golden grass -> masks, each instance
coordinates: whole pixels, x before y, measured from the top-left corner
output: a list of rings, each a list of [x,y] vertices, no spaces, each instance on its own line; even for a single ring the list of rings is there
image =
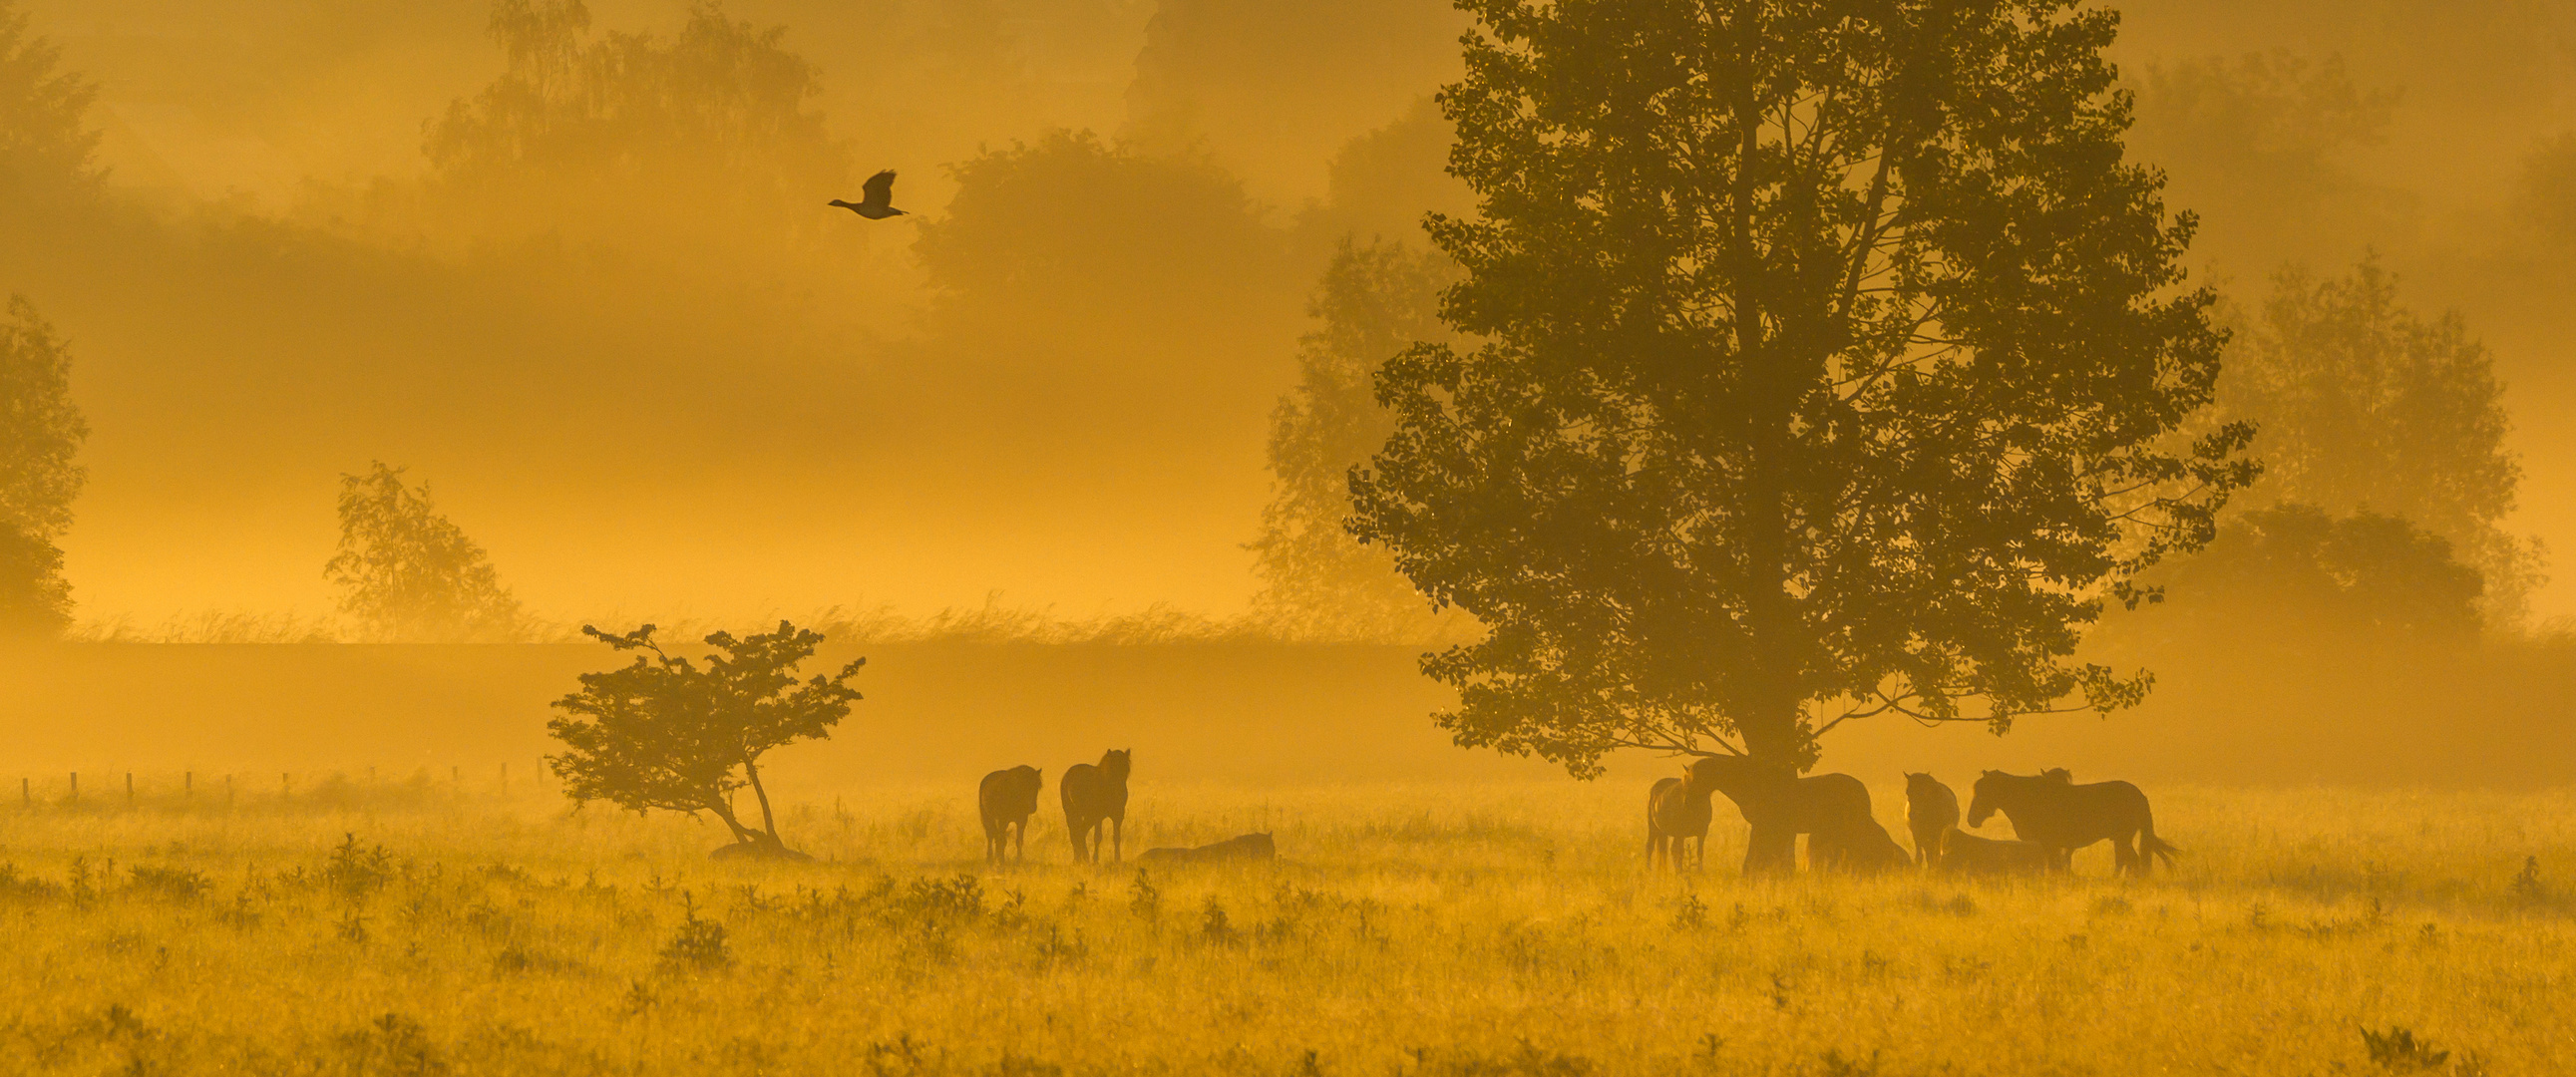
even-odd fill
[[[0,1073],[97,1074],[1985,1074],[2313,1074],[2403,1072],[2402,1060],[2373,1061],[2361,1031],[2400,1028],[2449,1057],[2437,1072],[2548,1075],[2576,1060],[2575,795],[2170,789],[2158,795],[2159,831],[2188,851],[2180,870],[2140,884],[2107,879],[2108,851],[2081,853],[2076,880],[1966,884],[1936,879],[1735,879],[1743,825],[1722,808],[1706,876],[1685,881],[1642,873],[1641,790],[1561,784],[1241,791],[1139,784],[1127,851],[1274,829],[1283,860],[1274,866],[1156,872],[1071,867],[1060,820],[1041,817],[1027,867],[986,873],[968,789],[857,792],[790,809],[784,828],[822,863],[729,866],[704,859],[716,831],[685,821],[395,788],[318,812],[245,802],[239,811],[0,809],[0,1035]],[[1902,792],[1875,791],[1892,825]]]

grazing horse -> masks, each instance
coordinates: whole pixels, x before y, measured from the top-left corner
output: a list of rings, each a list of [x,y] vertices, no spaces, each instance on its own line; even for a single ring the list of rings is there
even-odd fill
[[[1876,847],[1860,824],[1876,830],[1879,841],[1889,841],[1872,818],[1869,794],[1863,782],[1845,773],[1801,776],[1786,768],[1763,765],[1741,756],[1713,756],[1697,759],[1690,768],[1700,783],[1730,797],[1749,825],[1744,869],[1747,874],[1795,870],[1798,834],[1828,834],[1828,861],[1838,861],[1847,850],[1857,848],[1864,857],[1873,857]],[[1811,840],[1810,861],[1815,859]]]
[[[2000,841],[1971,835],[1953,827],[1936,840],[1939,853],[1938,870],[1949,874],[1972,875],[2040,874],[2062,869],[2058,851],[2032,841]]]
[[[1912,862],[1910,856],[1874,819],[1865,816],[1843,821],[1829,828],[1812,831],[1808,845],[1808,861],[1811,871],[1845,871],[1857,874],[1873,874],[1903,868]]]
[[[980,814],[987,841],[986,850],[989,864],[1003,864],[1006,841],[1014,847],[1020,861],[1025,862],[1025,835],[1028,819],[1037,811],[1037,799],[1042,786],[1042,774],[1037,768],[1023,765],[990,773],[981,780],[978,797]]]
[[[1695,871],[1704,865],[1705,837],[1712,820],[1711,795],[1716,791],[1696,765],[1683,767],[1682,776],[1661,778],[1651,787],[1646,815],[1648,866],[1651,872],[1660,860],[1678,874],[1686,863]],[[1684,844],[1695,840],[1696,849]]]
[[[2047,774],[2027,776],[1988,770],[1975,783],[1966,822],[1971,827],[1981,826],[1999,810],[2010,820],[2017,838],[2056,849],[2060,867],[2066,866],[2073,851],[2107,839],[2113,843],[2116,872],[2143,877],[2151,873],[2154,859],[2161,856],[2169,863],[2180,850],[2155,836],[2148,799],[2135,785],[2122,781],[2079,784]]]
[[[1121,850],[1124,816],[1128,800],[1127,784],[1130,772],[1130,750],[1107,750],[1098,765],[1078,764],[1068,768],[1058,785],[1076,862],[1096,862],[1103,822],[1108,822],[1114,862],[1123,858]]]
[[[1915,849],[1914,859],[1917,864],[1929,868],[1937,865],[1942,855],[1942,835],[1960,824],[1961,809],[1953,791],[1927,773],[1906,773],[1908,800],[1908,824]]]

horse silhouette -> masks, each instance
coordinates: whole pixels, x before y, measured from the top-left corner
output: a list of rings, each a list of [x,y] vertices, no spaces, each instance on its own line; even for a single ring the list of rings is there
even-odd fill
[[[1003,864],[1006,841],[1014,848],[1020,861],[1025,862],[1025,836],[1028,820],[1037,810],[1037,799],[1042,786],[1042,774],[1038,768],[1023,765],[990,773],[981,780],[978,793],[979,810],[985,834],[988,864]]]
[[[2039,874],[2062,869],[2058,851],[2034,841],[2000,841],[1968,834],[1952,826],[1935,841],[1939,852],[1937,869],[1946,874],[1974,875]]]
[[[1809,833],[1808,864],[1813,871],[1839,871],[1857,874],[1875,874],[1907,867],[1913,859],[1874,819],[1865,816],[1841,821]]]
[[[1123,859],[1121,844],[1123,840],[1123,820],[1128,800],[1127,784],[1131,765],[1129,749],[1107,750],[1098,765],[1077,764],[1067,769],[1058,785],[1076,862],[1096,862],[1103,822],[1109,823],[1113,862]]]
[[[1908,827],[1914,844],[1916,864],[1926,867],[1936,866],[1942,853],[1942,834],[1958,826],[1961,818],[1960,805],[1953,791],[1927,773],[1906,773],[1908,798]]]
[[[1655,870],[1659,860],[1677,873],[1687,864],[1694,871],[1704,866],[1705,838],[1712,819],[1711,795],[1716,791],[1696,766],[1684,766],[1682,778],[1664,777],[1651,786],[1646,814],[1648,869]],[[1686,847],[1686,843],[1695,840],[1696,848]]]
[[[2144,877],[2151,873],[2155,857],[2171,861],[2180,850],[2155,836],[2148,799],[2137,787],[2124,781],[2078,784],[2052,774],[2014,775],[1988,770],[1975,783],[1966,823],[1977,828],[2000,810],[2011,823],[2017,838],[2054,849],[2061,870],[2069,865],[2072,851],[2106,840],[2113,842],[2116,872]]]
[[[1748,874],[1796,869],[1796,838],[1801,834],[1827,834],[1828,860],[1837,863],[1854,854],[1875,861],[1878,850],[1867,834],[1874,829],[1879,840],[1893,842],[1873,820],[1867,786],[1846,773],[1800,776],[1785,768],[1765,765],[1741,756],[1711,756],[1698,759],[1690,767],[1702,783],[1726,795],[1736,804],[1749,826],[1744,870]],[[1810,841],[1810,861],[1814,861],[1814,842]]]
[[[1140,863],[1151,861],[1165,863],[1202,863],[1232,860],[1275,860],[1275,846],[1271,833],[1263,832],[1243,835],[1223,841],[1190,848],[1169,847],[1149,849],[1140,854]]]

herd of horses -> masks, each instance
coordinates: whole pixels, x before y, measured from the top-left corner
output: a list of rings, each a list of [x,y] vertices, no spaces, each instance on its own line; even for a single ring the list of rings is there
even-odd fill
[[[1697,868],[1702,863],[1713,795],[1722,793],[1737,805],[1749,827],[1745,871],[1751,874],[1794,869],[1796,838],[1805,834],[1810,870],[1868,873],[1916,866],[1958,874],[2011,874],[2069,870],[2072,851],[2105,841],[2112,842],[2117,873],[2146,876],[2158,857],[2170,862],[2179,850],[2155,835],[2149,801],[2137,787],[2124,781],[2077,784],[2063,768],[2027,776],[1987,770],[1976,780],[1964,823],[1977,828],[2001,812],[2016,833],[2012,841],[1983,838],[1961,829],[1963,817],[1955,792],[1928,774],[1908,773],[1908,820],[1914,851],[1910,854],[1875,821],[1865,784],[1848,774],[1797,775],[1740,757],[1700,757],[1684,767],[1681,776],[1659,779],[1648,792],[1648,867]]]
[[[1866,785],[1848,774],[1799,775],[1739,757],[1709,755],[1652,785],[1647,806],[1648,868],[1697,869],[1702,865],[1714,794],[1725,794],[1748,823],[1746,874],[1795,869],[1797,837],[1805,835],[1810,870],[1867,873],[1915,867],[1961,874],[2067,872],[2074,850],[2109,840],[2118,873],[2146,876],[2158,857],[2170,861],[2179,850],[2156,836],[2147,797],[2123,780],[2078,785],[2063,768],[2026,776],[1987,770],[1976,781],[1964,816],[1954,791],[1928,774],[1909,772],[1907,822],[1915,849],[1909,854],[1875,819]],[[1097,863],[1105,839],[1113,862],[1122,859],[1131,752],[1109,749],[1098,762],[1071,765],[1059,781],[1059,795],[1076,863]],[[977,790],[989,864],[1025,859],[1025,834],[1044,783],[1040,769],[1023,765],[986,774]],[[1262,832],[1196,848],[1147,850],[1140,860],[1190,861],[1272,857],[1271,835]],[[1961,826],[1980,827],[2000,812],[2015,830],[2013,841],[1969,835]]]

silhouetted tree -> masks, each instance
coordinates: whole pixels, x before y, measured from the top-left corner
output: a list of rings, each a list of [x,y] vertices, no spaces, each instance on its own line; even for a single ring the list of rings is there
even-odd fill
[[[2455,559],[2449,542],[2398,517],[2363,511],[2337,517],[2312,505],[2282,504],[2235,514],[2205,551],[2177,562],[2163,578],[2188,599],[2158,617],[2208,618],[2213,638],[2240,639],[2253,625],[2292,620],[2297,633],[2458,640],[2474,637],[2480,626],[2479,600],[2483,584],[2479,572]]]
[[[94,188],[103,175],[92,160],[100,135],[86,125],[86,112],[96,95],[96,86],[75,74],[58,71],[60,48],[28,32],[30,17],[18,11],[15,0],[0,0],[0,203],[40,200],[69,191]]]
[[[326,563],[325,576],[344,589],[340,609],[383,639],[406,642],[508,641],[521,635],[522,613],[518,602],[501,583],[484,550],[437,510],[426,483],[415,489],[402,480],[404,470],[376,462],[366,475],[343,475],[338,505],[341,533],[337,554]]]
[[[775,631],[738,639],[725,631],[706,636],[704,642],[722,653],[706,655],[702,664],[667,654],[653,639],[653,624],[619,636],[585,625],[582,631],[621,652],[639,652],[630,666],[580,676],[582,689],[551,704],[569,716],[550,720],[547,728],[568,750],[548,758],[550,768],[565,781],[567,794],[578,800],[604,799],[640,814],[655,810],[713,814],[727,825],[738,844],[784,851],[757,762],[767,751],[800,740],[825,738],[862,695],[846,683],[862,669],[864,658],[847,663],[837,674],[798,681],[796,672],[825,637],[782,620]],[[730,797],[746,784],[755,792],[762,814],[758,831],[737,818]]]
[[[2359,236],[2397,223],[2409,207],[2399,192],[2370,182],[2355,155],[2384,142],[2399,94],[2358,84],[2337,55],[2316,61],[2290,51],[2149,64],[2139,84],[2138,123],[2130,141],[2133,150],[2171,172],[2173,196],[2194,206],[2208,224],[2195,243],[2203,256],[2269,265],[2285,257],[2350,257]]]
[[[54,544],[72,523],[72,504],[85,481],[85,471],[74,459],[89,430],[69,391],[71,360],[68,348],[25,298],[12,296],[0,328],[0,635],[49,637],[60,633],[70,620],[69,584],[61,577],[62,553]]]
[[[1256,609],[1303,632],[1366,636],[1428,621],[1428,604],[1381,549],[1362,546],[1348,533],[1349,475],[1395,430],[1395,416],[1375,399],[1374,378],[1380,365],[1418,342],[1451,339],[1438,317],[1438,295],[1458,274],[1446,256],[1394,240],[1380,239],[1366,244],[1343,241],[1308,308],[1318,326],[1300,340],[1298,385],[1277,404],[1267,448],[1274,493],[1252,548],[1265,587],[1255,600]]]
[[[2105,712],[2138,703],[2151,681],[2068,658],[2107,598],[2139,600],[2135,574],[2167,553],[2206,543],[2217,507],[2258,470],[2238,456],[2253,432],[2237,424],[2184,443],[2175,430],[2212,398],[2222,339],[2178,265],[2193,221],[2166,217],[2158,172],[2122,160],[2130,103],[2103,57],[2117,17],[2059,0],[1790,3],[1779,0],[1466,0],[1486,28],[1467,42],[1468,75],[1440,98],[1459,131],[1451,166],[1480,196],[1480,219],[1435,219],[1431,234],[1468,272],[1444,302],[1444,318],[1483,347],[1417,346],[1385,367],[1378,386],[1399,427],[1354,486],[1359,537],[1386,545],[1419,588],[1485,624],[1485,639],[1424,658],[1425,672],[1461,693],[1439,720],[1463,744],[1543,756],[1587,777],[1618,747],[1700,750],[1725,743],[1784,770],[1813,764],[1817,735],[1847,719],[1886,712],[2007,729],[2015,716],[2079,703]],[[1757,830],[1747,866],[1787,863],[1792,840]]]
[[[2521,466],[2503,442],[2510,427],[2491,353],[2472,337],[2457,312],[2427,321],[2398,303],[2396,277],[2368,259],[2347,276],[2325,280],[2296,267],[2280,273],[2247,344],[2231,365],[2222,396],[2229,414],[2261,424],[2267,477],[2248,493],[2248,504],[2300,503],[2339,515],[2366,511],[2402,518],[2444,539],[2454,554],[2485,577],[2484,607],[2491,625],[2510,626],[2523,620],[2530,592],[2542,581],[2543,550],[2504,533],[2499,522],[2514,509]]]
[[[825,228],[820,202],[853,182],[848,148],[828,135],[822,115],[806,106],[819,90],[814,66],[783,47],[785,31],[732,20],[715,4],[694,5],[681,31],[667,38],[637,32],[589,36],[590,14],[581,0],[495,0],[489,30],[508,58],[505,72],[474,97],[453,102],[445,115],[428,125],[424,148],[449,206],[486,229],[507,234],[553,232],[616,246],[648,207],[654,242],[689,240],[697,249],[751,242],[773,247],[786,235]]]

